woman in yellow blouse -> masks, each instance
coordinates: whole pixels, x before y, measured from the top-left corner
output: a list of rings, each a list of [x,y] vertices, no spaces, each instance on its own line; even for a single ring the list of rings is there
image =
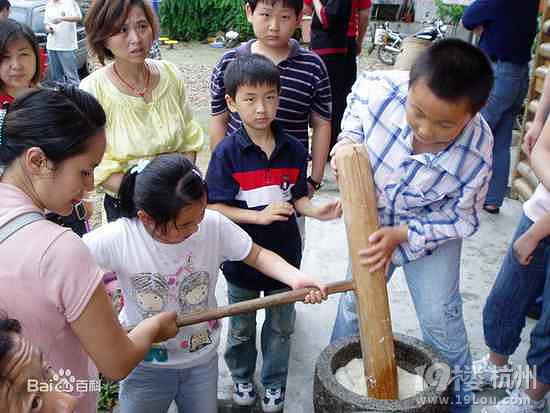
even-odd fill
[[[114,62],[94,72],[82,81],[80,87],[92,94],[99,100],[107,115],[107,147],[103,160],[95,172],[95,184],[103,187],[106,193],[104,205],[109,222],[119,217],[119,206],[116,197],[123,174],[142,159],[149,159],[163,153],[181,152],[194,162],[203,142],[203,131],[193,119],[181,74],[175,65],[169,62],[147,59],[149,50],[158,33],[158,23],[152,7],[147,0],[95,0],[88,11],[85,22],[88,44],[103,64],[106,58],[112,58]]]

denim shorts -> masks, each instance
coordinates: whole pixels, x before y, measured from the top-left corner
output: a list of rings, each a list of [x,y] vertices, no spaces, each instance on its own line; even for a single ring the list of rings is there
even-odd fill
[[[174,400],[180,413],[194,412],[209,413],[217,413],[217,407],[218,356],[216,354],[212,359],[201,365],[185,369],[176,369],[148,367],[141,364],[136,367],[127,378],[120,383],[120,391],[119,400],[121,413],[165,413]]]

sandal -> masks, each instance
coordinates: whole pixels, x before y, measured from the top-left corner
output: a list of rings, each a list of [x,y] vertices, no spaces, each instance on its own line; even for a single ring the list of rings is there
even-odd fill
[[[483,209],[487,212],[491,214],[499,214],[500,210],[500,208],[494,205],[489,204],[485,204],[483,207]]]

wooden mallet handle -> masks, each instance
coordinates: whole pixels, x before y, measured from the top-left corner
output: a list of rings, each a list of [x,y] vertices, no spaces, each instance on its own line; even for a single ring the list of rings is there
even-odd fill
[[[235,315],[249,313],[264,308],[301,301],[313,290],[318,290],[314,286],[297,290],[293,290],[255,299],[249,300],[234,304],[210,309],[185,315],[178,315],[177,322],[178,327],[182,327],[207,321],[231,316]],[[327,290],[328,294],[340,293],[352,290],[354,289],[354,284],[352,280],[336,282],[327,284]]]
[[[302,289],[289,291],[271,295],[230,305],[199,311],[184,315],[178,315],[176,323],[179,328],[190,325],[231,316],[236,315],[249,313],[260,309],[279,305],[292,303],[304,300],[307,294],[318,288],[314,287],[308,287]],[[354,283],[351,279],[327,284],[327,295],[354,290]],[[126,331],[130,331],[136,326],[126,327]]]

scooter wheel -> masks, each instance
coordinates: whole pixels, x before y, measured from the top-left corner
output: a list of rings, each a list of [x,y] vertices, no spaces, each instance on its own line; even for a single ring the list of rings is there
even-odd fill
[[[387,65],[394,65],[396,60],[396,55],[392,52],[388,50],[385,49],[384,46],[379,46],[377,51],[377,55],[378,57],[381,62]]]

